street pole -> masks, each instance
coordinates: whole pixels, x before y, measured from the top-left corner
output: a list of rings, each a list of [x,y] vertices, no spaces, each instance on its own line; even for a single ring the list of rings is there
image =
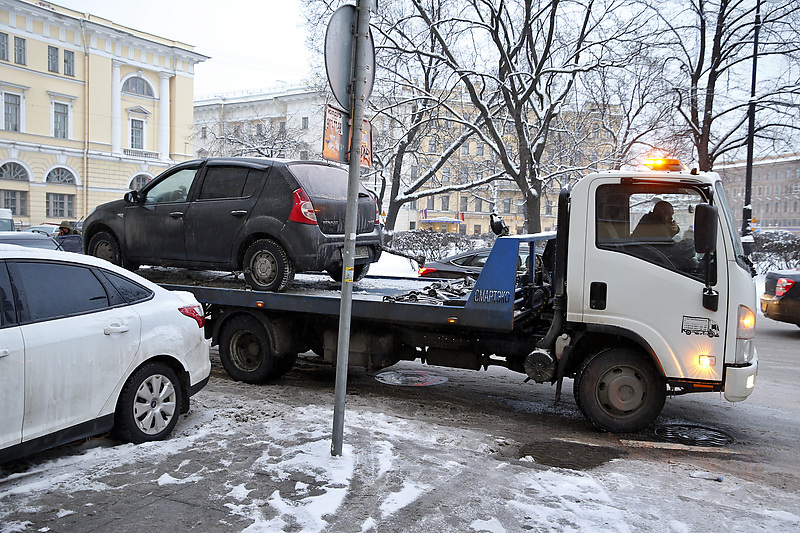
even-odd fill
[[[367,52],[372,49],[368,46],[370,11],[373,0],[357,0],[354,25],[355,29],[354,66],[351,81],[350,117],[351,121],[351,140],[350,144],[347,206],[345,222],[345,244],[343,250],[343,266],[337,353],[332,444],[331,445],[331,456],[342,456],[342,451],[346,386],[347,382],[354,265],[358,207],[358,194],[360,171],[360,158],[362,139],[361,130],[366,100],[368,76],[367,71]]]
[[[758,41],[761,24],[761,17],[760,12],[761,0],[756,0],[756,8],[754,30],[754,44],[751,83],[751,91],[748,112],[747,154],[745,184],[745,197],[743,209],[742,231],[743,243],[745,250],[745,254],[749,256],[753,252],[752,222],[752,182],[754,151],[755,121],[756,105],[755,97],[756,93],[758,47]]]

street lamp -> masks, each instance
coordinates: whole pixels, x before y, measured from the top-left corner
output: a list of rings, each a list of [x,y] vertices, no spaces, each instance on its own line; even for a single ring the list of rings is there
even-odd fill
[[[759,34],[762,22],[760,10],[762,0],[756,0],[756,6],[754,28],[754,41],[751,83],[751,91],[748,112],[747,154],[745,184],[745,197],[743,209],[742,232],[742,241],[746,255],[751,255],[754,246],[751,223],[752,217],[752,210],[751,201],[754,149],[756,101],[755,103],[757,73],[758,43]],[[769,2],[775,0],[763,0]]]

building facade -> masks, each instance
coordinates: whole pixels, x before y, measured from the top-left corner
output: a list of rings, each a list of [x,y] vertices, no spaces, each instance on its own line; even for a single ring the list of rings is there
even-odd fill
[[[82,219],[98,204],[120,198],[126,190],[137,188],[175,162],[191,158],[192,108],[194,65],[207,59],[185,44],[131,29],[101,18],[42,1],[2,0],[0,7],[0,104],[3,110],[0,125],[0,207],[11,208],[17,226]]]
[[[756,159],[753,164],[751,202],[755,231],[772,230],[784,230],[800,235],[800,154],[786,154]],[[739,161],[728,164],[715,166],[714,171],[718,172],[725,183],[726,190],[739,228],[742,224],[746,181],[746,161]]]

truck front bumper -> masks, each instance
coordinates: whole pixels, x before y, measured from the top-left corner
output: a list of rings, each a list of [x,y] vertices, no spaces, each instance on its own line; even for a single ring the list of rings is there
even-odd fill
[[[731,402],[736,402],[745,400],[752,392],[754,387],[757,374],[758,364],[757,354],[749,365],[734,367],[729,365],[726,369],[724,389],[724,395],[725,399]]]

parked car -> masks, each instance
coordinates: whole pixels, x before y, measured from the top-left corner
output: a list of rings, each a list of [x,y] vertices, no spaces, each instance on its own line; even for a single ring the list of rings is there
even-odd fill
[[[23,232],[28,232],[44,234],[51,237],[56,237],[59,233],[59,225],[57,224],[44,223],[44,224],[35,225],[24,228]]]
[[[118,439],[135,443],[164,439],[172,432],[180,414],[189,410],[189,397],[205,386],[210,374],[209,346],[204,337],[204,311],[192,294],[185,292],[171,292],[121,268],[94,257],[0,244],[0,423],[0,463],[78,439],[112,430]]]
[[[0,231],[0,243],[5,244],[11,244],[15,245],[42,249],[57,250],[59,246],[55,239],[43,233],[34,232]]]
[[[419,276],[429,278],[447,278],[451,279],[460,278],[467,276],[477,278],[480,274],[484,265],[490,254],[492,248],[482,248],[453,255],[442,259],[438,261],[426,261],[423,267],[418,268]],[[521,247],[518,260],[518,271],[524,271],[526,267],[528,258],[528,250]]]
[[[800,326],[800,271],[794,270],[769,271],[765,278],[765,291],[760,299],[761,309],[764,315],[774,320],[792,323]]]
[[[83,223],[84,251],[133,270],[143,264],[235,271],[242,271],[249,286],[255,290],[283,291],[290,284],[296,271],[327,271],[335,280],[341,280],[348,174],[343,168],[320,162],[275,160],[258,158],[211,158],[180,163],[153,179],[140,190],[127,192],[124,199],[99,206]],[[380,256],[381,230],[375,197],[361,185],[359,191],[354,278],[359,279]]]

